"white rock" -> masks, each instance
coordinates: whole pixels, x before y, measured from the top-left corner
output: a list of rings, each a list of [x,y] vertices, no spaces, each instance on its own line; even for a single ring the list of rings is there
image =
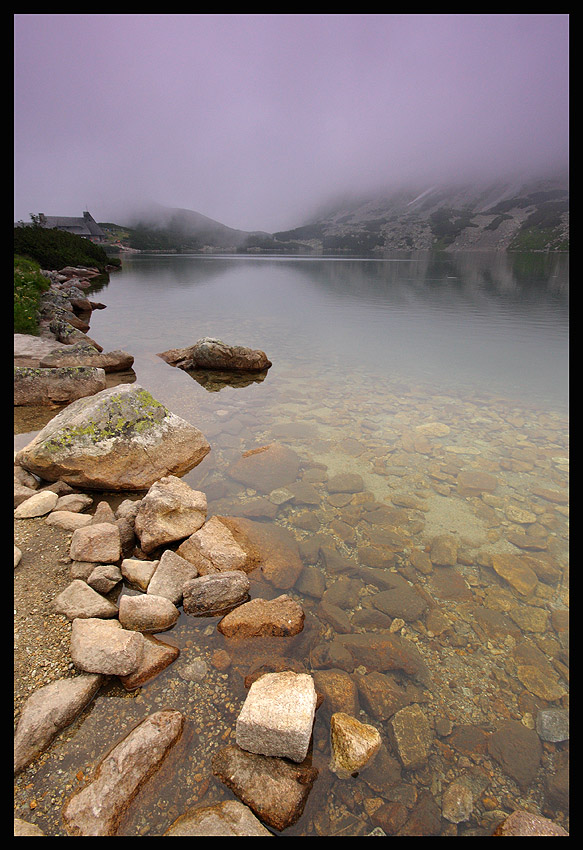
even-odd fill
[[[303,761],[308,751],[314,721],[317,697],[313,679],[307,674],[286,671],[278,673],[269,673],[262,676],[251,685],[247,697],[236,722],[236,743],[243,749],[263,755],[288,758],[296,762]]]
[[[45,490],[36,492],[17,507],[14,512],[15,518],[30,518],[44,516],[53,510],[59,498],[57,494],[49,490]]]

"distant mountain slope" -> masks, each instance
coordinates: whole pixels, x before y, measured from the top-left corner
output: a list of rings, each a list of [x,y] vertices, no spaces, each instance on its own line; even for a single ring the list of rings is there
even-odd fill
[[[475,250],[568,250],[569,228],[569,194],[567,178],[557,177],[552,179],[525,181],[501,181],[480,186],[446,186],[434,185],[380,194],[373,198],[363,198],[340,202],[305,225],[292,230],[274,233],[274,240],[286,242],[293,240],[314,251],[372,252],[378,254],[391,250],[442,249],[450,251]]]
[[[147,249],[161,249],[200,250],[205,248],[215,248],[235,250],[269,235],[258,232],[249,232],[232,228],[192,210],[177,208],[170,208],[159,205],[152,205],[129,216],[126,223],[131,232],[130,240],[133,247]]]
[[[121,242],[139,250],[196,252],[213,251],[248,253],[337,253],[382,255],[387,251],[437,249],[451,251],[483,250],[510,251],[567,251],[569,247],[569,200],[568,179],[564,176],[532,180],[502,180],[481,185],[429,185],[379,193],[374,197],[346,198],[329,204],[305,224],[290,230],[272,233],[234,229],[192,210],[152,205],[126,218]],[[103,224],[104,229],[111,235],[121,226]]]

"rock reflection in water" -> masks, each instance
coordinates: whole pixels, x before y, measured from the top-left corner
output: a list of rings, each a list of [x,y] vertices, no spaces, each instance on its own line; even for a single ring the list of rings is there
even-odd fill
[[[209,392],[218,392],[226,387],[237,388],[244,388],[256,383],[262,383],[265,379],[267,375],[267,370],[260,373],[250,373],[196,370],[190,370],[184,369],[192,378]]]

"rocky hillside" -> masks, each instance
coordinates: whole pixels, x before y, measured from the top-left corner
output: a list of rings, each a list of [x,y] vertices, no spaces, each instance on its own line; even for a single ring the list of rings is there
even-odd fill
[[[333,205],[306,225],[288,231],[273,233],[275,243],[295,243],[303,248],[318,252],[334,251],[383,253],[390,250],[443,249],[449,251],[484,250],[564,251],[569,249],[569,200],[568,183],[565,178],[528,181],[503,181],[481,186],[450,186],[434,185],[380,194],[373,198],[356,198]]]

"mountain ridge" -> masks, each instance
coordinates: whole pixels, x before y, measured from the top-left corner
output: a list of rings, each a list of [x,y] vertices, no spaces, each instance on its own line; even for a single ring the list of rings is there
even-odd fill
[[[500,179],[481,183],[438,184],[392,189],[330,201],[304,224],[285,231],[245,231],[230,227],[193,210],[150,205],[128,219],[133,247],[143,250],[209,251],[216,250],[244,253],[283,252],[314,254],[337,253],[382,255],[395,250],[424,250],[569,251],[569,185],[567,175],[561,174],[549,177]]]

